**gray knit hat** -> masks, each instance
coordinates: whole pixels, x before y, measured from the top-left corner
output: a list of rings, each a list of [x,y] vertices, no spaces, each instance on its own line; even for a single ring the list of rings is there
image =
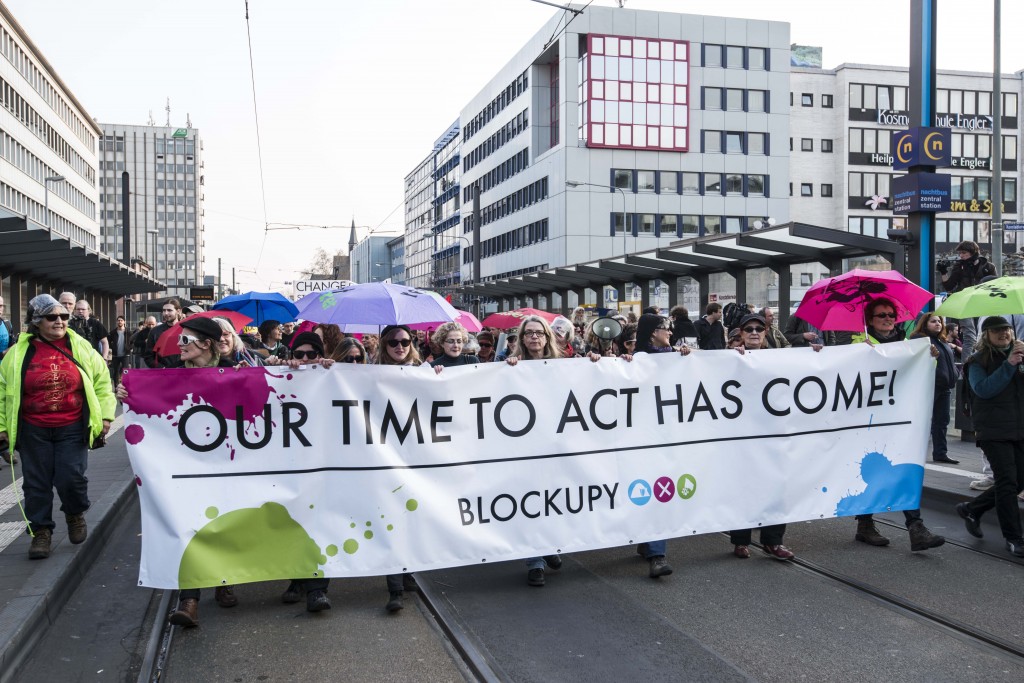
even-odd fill
[[[28,322],[34,325],[38,325],[42,320],[44,316],[53,313],[56,309],[60,309],[60,312],[71,313],[53,297],[49,294],[40,294],[33,298],[28,303]]]

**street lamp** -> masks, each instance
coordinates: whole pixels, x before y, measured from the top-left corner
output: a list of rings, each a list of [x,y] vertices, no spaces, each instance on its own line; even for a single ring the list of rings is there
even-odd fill
[[[623,207],[622,214],[623,230],[624,250],[623,255],[625,258],[627,251],[627,225],[626,202],[626,196],[624,190],[618,187],[587,182],[567,180],[566,185],[573,188],[581,186],[599,187],[607,189],[617,190],[623,196]]]
[[[52,183],[62,182],[66,180],[65,176],[59,175],[55,176],[44,177],[44,224],[48,229],[50,226],[50,222],[48,206],[49,188],[49,184]]]

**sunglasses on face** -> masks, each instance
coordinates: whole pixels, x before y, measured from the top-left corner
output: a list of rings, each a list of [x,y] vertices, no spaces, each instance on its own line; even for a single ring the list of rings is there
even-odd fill
[[[671,325],[666,324],[664,325],[660,325],[655,328],[657,330],[672,330]]]
[[[62,314],[49,314],[42,317],[49,322],[55,322],[59,319],[66,322],[70,319],[70,315],[66,313]]]
[[[881,313],[877,313],[872,317],[878,318],[882,318],[895,319],[897,315],[893,312],[885,312]]]
[[[319,352],[315,350],[311,350],[307,351],[297,350],[299,351],[293,351],[292,355],[294,359],[302,360],[305,359],[314,360],[320,356]]]
[[[748,326],[743,328],[743,331],[748,334],[753,333],[763,333],[765,330],[765,328],[760,326]]]
[[[411,344],[411,339],[387,339],[387,345],[391,348],[396,348],[400,346],[403,348],[408,348]]]
[[[480,348],[493,348],[493,344],[487,343],[479,343]]]
[[[462,339],[446,339],[443,344],[452,345],[460,345],[464,343]]]
[[[348,363],[360,363],[360,364],[364,362],[364,356],[351,357],[353,356],[349,356],[344,358],[339,362]]]
[[[178,340],[178,346],[186,346],[192,343],[200,341],[199,337],[194,336],[185,334],[180,334]]]

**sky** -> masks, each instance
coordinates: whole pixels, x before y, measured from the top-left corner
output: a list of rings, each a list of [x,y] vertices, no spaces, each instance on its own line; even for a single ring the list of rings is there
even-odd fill
[[[131,0],[3,0],[91,117],[103,122],[145,125],[151,115],[159,126],[167,122],[166,102],[170,98],[170,125],[182,127],[188,116],[205,144],[205,273],[215,275],[220,256],[226,285],[234,267],[239,290],[284,290],[311,261],[316,248],[347,251],[348,227],[354,219],[360,239],[369,234],[400,234],[404,228],[404,179],[458,115],[462,108],[558,9],[527,0],[249,0],[252,72],[250,68],[245,0],[177,0],[171,4]],[[910,0],[861,0],[851,3],[804,0],[626,0],[626,8],[785,21],[791,23],[791,43],[822,46],[824,67],[847,63],[907,66]],[[990,72],[993,64],[992,0],[969,2],[938,0],[938,68]],[[1002,72],[1024,70],[1024,42],[1013,40],[1011,27],[1024,25],[1024,2],[1002,2]],[[265,230],[267,223],[337,226],[329,229]],[[615,6],[614,0],[595,0],[594,5]]]

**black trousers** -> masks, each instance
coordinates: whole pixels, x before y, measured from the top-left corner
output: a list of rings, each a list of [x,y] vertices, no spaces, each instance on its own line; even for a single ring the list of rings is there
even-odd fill
[[[919,508],[918,509],[902,511],[905,517],[905,524],[908,528],[913,522],[922,520]],[[857,521],[861,521],[865,520],[869,521],[873,521],[873,514],[856,515],[855,518]]]
[[[931,424],[932,452],[933,460],[946,458],[948,453],[946,433],[950,419],[950,408],[951,394],[950,390],[941,391],[936,389],[934,400]]]
[[[967,508],[972,515],[979,519],[983,513],[995,508],[1003,537],[1008,541],[1021,542],[1024,538],[1022,534],[1022,525],[1017,496],[1024,488],[1024,441],[981,441],[979,444],[988,460],[993,472],[994,485],[967,503]]]
[[[60,510],[71,515],[84,513],[91,506],[88,494],[88,480],[85,474],[88,457],[84,425],[80,421],[64,427],[46,428],[38,427],[22,421],[19,426],[17,446],[21,456],[25,502],[25,512],[33,531],[55,528],[52,517],[53,493],[55,488],[62,504]]]
[[[760,528],[760,542],[764,545],[782,545],[783,539],[786,528],[786,524],[779,524],[777,525],[768,525]],[[735,545],[750,545],[752,537],[752,529],[744,529],[730,531],[730,540]]]

